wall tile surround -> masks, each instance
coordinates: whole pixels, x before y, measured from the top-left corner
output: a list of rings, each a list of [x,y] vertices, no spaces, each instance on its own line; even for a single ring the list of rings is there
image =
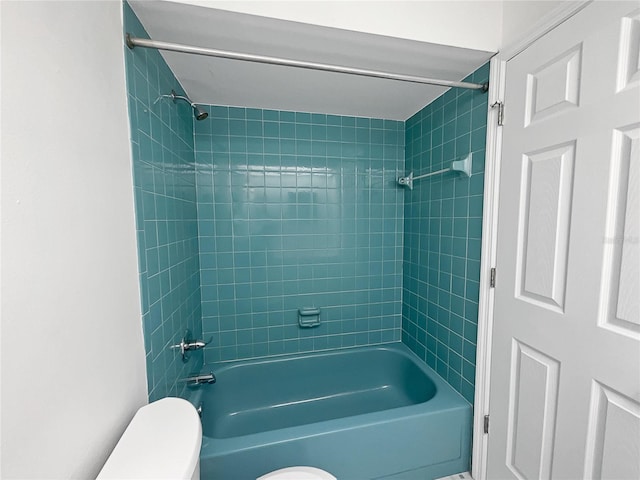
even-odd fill
[[[404,122],[295,112],[212,106],[209,119],[195,124],[195,138],[203,326],[204,336],[214,338],[211,346],[205,349],[205,363],[400,341],[401,323],[403,193],[394,183],[404,168]],[[316,306],[322,308],[320,327],[304,329],[298,326],[298,307]]]
[[[402,330],[402,341],[469,401],[473,404],[478,310],[487,106],[487,93],[453,88],[406,121],[406,170],[418,175],[445,168],[454,160],[473,152],[473,167],[471,178],[461,178],[454,174],[439,175],[417,181],[412,191],[406,190],[404,202],[404,248]],[[488,81],[489,65],[485,64],[465,80],[481,83]]]
[[[155,102],[161,94],[167,94],[173,89],[182,94],[180,85],[159,53],[155,50],[137,49],[131,50],[125,47],[125,52],[134,177],[134,184],[143,330],[146,356],[148,389],[150,402],[166,396],[182,395],[186,384],[177,381],[192,371],[199,370],[202,362],[202,353],[195,354],[189,363],[183,363],[178,352],[168,347],[179,342],[188,327],[197,338],[202,336],[198,233],[194,160],[192,111],[188,105],[180,103],[174,104],[166,98]],[[150,38],[128,4],[124,3],[124,30],[142,38]]]

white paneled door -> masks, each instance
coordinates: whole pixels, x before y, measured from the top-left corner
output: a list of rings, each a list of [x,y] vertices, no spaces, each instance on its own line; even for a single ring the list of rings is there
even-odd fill
[[[497,268],[491,367],[488,479],[640,479],[640,289],[639,277],[640,65],[640,4],[636,2],[594,2],[507,62],[498,226]]]

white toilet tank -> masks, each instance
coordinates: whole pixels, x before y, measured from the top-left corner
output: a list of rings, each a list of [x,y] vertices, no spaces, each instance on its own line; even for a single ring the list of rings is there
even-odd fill
[[[192,404],[183,399],[168,397],[149,404],[139,409],[114,449],[98,476],[97,480],[116,479],[165,479],[200,480],[199,457],[202,439],[202,429],[199,416]]]

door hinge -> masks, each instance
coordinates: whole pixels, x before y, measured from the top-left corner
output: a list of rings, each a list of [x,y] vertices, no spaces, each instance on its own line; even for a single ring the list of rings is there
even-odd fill
[[[496,268],[494,267],[492,267],[490,271],[490,286],[491,288],[495,288],[496,272]]]
[[[504,103],[499,101],[497,101],[490,105],[491,108],[498,108],[498,126],[503,126],[504,122]]]
[[[484,426],[483,428],[484,434],[488,434],[489,432],[489,415],[485,415],[484,418]]]

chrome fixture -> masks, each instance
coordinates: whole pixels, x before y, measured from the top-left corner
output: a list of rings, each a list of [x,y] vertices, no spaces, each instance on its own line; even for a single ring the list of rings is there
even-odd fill
[[[406,82],[478,90],[485,92],[488,90],[488,83],[481,84],[475,83],[435,79],[417,76],[365,69],[289,59],[228,51],[159,41],[134,37],[126,33],[126,43],[129,48],[139,47],[222,58],[246,61],[250,62],[293,67],[370,77],[382,78]]]
[[[413,188],[413,181],[439,174],[450,172],[460,173],[464,177],[471,177],[472,161],[472,153],[469,153],[467,156],[461,159],[453,161],[450,167],[433,172],[413,177],[413,171],[407,176],[398,178],[398,185],[408,187],[411,191]]]
[[[162,98],[171,98],[174,103],[180,100],[187,102],[192,108],[194,113],[194,117],[199,121],[206,119],[208,117],[208,113],[201,108],[187,97],[179,95],[173,90],[171,90],[171,93],[166,95],[161,95],[156,99],[155,103]]]
[[[179,349],[182,357],[183,362],[188,361],[188,357],[186,354],[187,351],[193,350],[197,350],[203,348],[211,342],[211,338],[209,341],[197,340],[192,340],[190,331],[186,330],[182,339],[179,344],[173,345],[168,348],[175,349]]]
[[[201,374],[183,379],[182,381],[187,383],[189,387],[190,386],[198,386],[204,384],[212,384],[216,382],[216,378],[212,371],[208,374]],[[201,414],[201,406],[199,412]]]

